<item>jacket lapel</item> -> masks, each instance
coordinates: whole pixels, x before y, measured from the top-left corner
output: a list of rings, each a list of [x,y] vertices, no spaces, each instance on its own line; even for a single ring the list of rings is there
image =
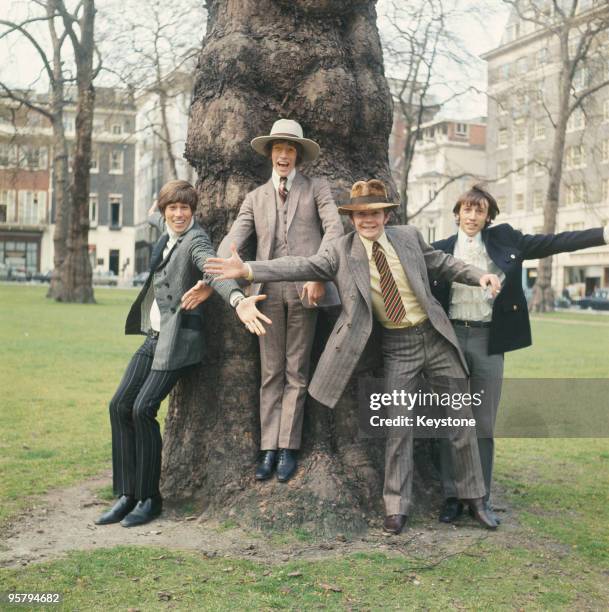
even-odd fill
[[[269,179],[264,186],[263,193],[263,202],[269,234],[268,244],[272,245],[274,240],[276,225],[276,195],[272,179]],[[270,254],[270,249],[267,255],[268,257]]]
[[[299,199],[302,192],[304,179],[301,174],[297,172],[293,181],[291,189],[288,196],[287,203],[288,207],[287,216],[287,224],[286,231],[288,231],[294,217],[298,204]]]
[[[356,284],[370,311],[372,311],[371,298],[371,287],[369,263],[365,249],[358,235],[354,231],[350,253],[347,259],[349,267],[351,271]]]
[[[153,273],[162,261],[163,257],[163,252],[169,240],[169,235],[166,233],[164,233],[157,242],[154,246],[152,251],[150,263],[150,271]]]

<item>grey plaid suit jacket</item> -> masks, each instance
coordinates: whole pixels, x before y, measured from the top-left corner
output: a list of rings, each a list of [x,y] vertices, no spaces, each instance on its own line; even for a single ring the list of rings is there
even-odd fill
[[[172,249],[152,272],[132,306],[128,315],[125,328],[125,334],[145,334],[150,328],[149,312],[155,297],[161,314],[160,332],[152,366],[152,370],[174,370],[202,361],[204,351],[202,305],[191,311],[182,311],[181,306],[181,296],[203,277],[203,267],[208,257],[215,257],[215,252],[207,233],[195,222],[191,229],[181,235]],[[231,293],[235,290],[242,292],[235,281],[222,281],[206,276],[206,280],[228,304]],[[163,230],[164,224],[160,214],[156,213],[149,218],[149,222]]]
[[[287,204],[287,242],[289,255],[298,256],[309,256],[321,251],[328,242],[345,234],[327,180],[323,178],[310,178],[296,171]],[[257,239],[256,260],[270,260],[274,244],[276,217],[275,189],[271,178],[266,183],[247,194],[236,218],[228,233],[218,247],[218,255],[225,258],[231,256],[230,247],[231,243],[235,243],[240,250],[254,232]],[[324,298],[318,302],[319,306],[331,306],[340,304],[335,286],[328,282]],[[258,295],[261,290],[261,283],[254,283],[250,289],[250,295]],[[297,294],[302,295],[302,283],[296,283]],[[311,307],[306,299],[302,306]]]
[[[373,323],[370,283],[369,264],[364,246],[356,232],[351,233],[325,245],[323,252],[310,257],[284,257],[269,261],[248,262],[252,270],[254,281],[262,282],[284,280],[335,280],[342,304],[342,310],[319,361],[309,387],[309,394],[323,404],[333,408],[340,398],[363,353],[372,331]],[[432,295],[427,271],[450,282],[454,281],[477,286],[484,272],[428,245],[414,226],[387,226],[386,233],[401,262],[412,289],[434,328],[456,348],[466,373],[468,368],[451,325],[443,308]]]

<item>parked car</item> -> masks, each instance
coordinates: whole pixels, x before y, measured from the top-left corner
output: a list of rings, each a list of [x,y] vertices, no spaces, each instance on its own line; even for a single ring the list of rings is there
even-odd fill
[[[111,270],[95,271],[92,278],[94,285],[109,286],[117,286],[118,282],[118,278],[116,274]]]
[[[135,287],[144,285],[148,279],[149,273],[148,271],[144,271],[133,277],[132,282],[133,286]]]
[[[10,268],[10,275],[9,279],[13,281],[20,282],[24,282],[29,280],[27,271],[23,268]]]
[[[36,281],[43,283],[50,283],[52,274],[52,270],[48,270],[45,272],[39,272],[35,273],[32,275],[31,280]]]
[[[596,289],[593,294],[579,300],[578,304],[581,309],[606,310],[609,310],[609,289]]]

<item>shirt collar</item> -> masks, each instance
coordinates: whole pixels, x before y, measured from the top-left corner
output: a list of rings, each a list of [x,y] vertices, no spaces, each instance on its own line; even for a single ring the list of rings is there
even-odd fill
[[[459,228],[457,242],[461,245],[481,246],[483,244],[482,237],[482,232],[479,232],[473,237],[468,236],[461,228]]]
[[[373,254],[372,250],[374,241],[368,239],[358,234],[363,244],[366,251],[369,262],[373,258]],[[384,230],[381,236],[376,240],[382,248],[385,253],[387,253],[390,247],[390,245],[387,236]]]
[[[272,175],[272,179],[274,187],[277,191],[279,189],[280,181],[280,177],[273,167]],[[290,190],[296,173],[296,169],[293,169],[290,173],[287,178],[287,183],[286,188],[288,191]]]
[[[190,223],[184,231],[178,234],[171,229],[167,223],[167,232],[169,236],[169,240],[168,242],[172,244],[176,242],[179,236],[183,235],[193,227],[195,219],[193,214],[193,216]]]

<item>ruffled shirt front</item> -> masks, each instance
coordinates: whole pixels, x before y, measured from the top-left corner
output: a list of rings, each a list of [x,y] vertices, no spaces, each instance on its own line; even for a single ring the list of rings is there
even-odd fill
[[[452,282],[449,312],[449,319],[490,322],[492,317],[493,298],[487,297],[486,291],[478,286],[471,286]],[[475,237],[470,237],[463,231],[459,229],[454,252],[454,256],[468,264],[473,265],[489,273],[496,274],[502,283],[505,276],[496,264],[492,261],[487,252],[480,231]]]

